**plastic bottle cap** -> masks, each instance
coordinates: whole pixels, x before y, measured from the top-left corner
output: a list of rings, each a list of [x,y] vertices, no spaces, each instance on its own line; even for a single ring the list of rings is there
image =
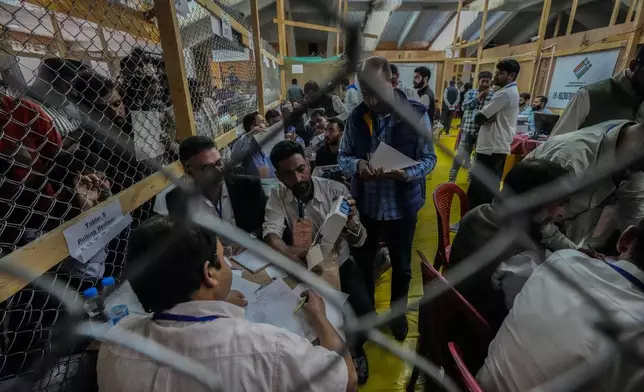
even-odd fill
[[[101,282],[103,286],[110,286],[115,284],[115,279],[112,277],[104,277]]]
[[[98,290],[94,287],[86,289],[83,293],[83,296],[87,298],[92,298],[98,296]]]

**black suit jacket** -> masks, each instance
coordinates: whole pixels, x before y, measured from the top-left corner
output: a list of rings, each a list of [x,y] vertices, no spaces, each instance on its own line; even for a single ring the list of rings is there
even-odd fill
[[[264,221],[265,207],[267,199],[262,186],[260,179],[256,177],[228,174],[224,178],[228,191],[235,219],[236,226],[249,233],[255,234],[258,238],[262,238],[262,226]],[[166,195],[166,204],[170,214],[182,214],[182,200],[187,196],[181,188],[175,188]]]

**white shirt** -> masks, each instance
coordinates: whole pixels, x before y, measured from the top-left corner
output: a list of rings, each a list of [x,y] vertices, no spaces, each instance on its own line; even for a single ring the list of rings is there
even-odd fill
[[[479,112],[490,120],[481,126],[478,137],[476,149],[478,153],[486,155],[499,154],[509,154],[512,141],[516,131],[517,119],[519,111],[519,93],[515,81],[494,92],[494,98]]]
[[[272,233],[281,238],[287,223],[292,231],[292,223],[298,219],[298,201],[290,190],[281,183],[277,187],[273,188],[266,205],[266,212],[263,227],[263,238]],[[352,198],[348,188],[337,181],[313,176],[314,194],[313,198],[304,208],[304,219],[311,219],[313,237],[317,233],[324,222],[335,200],[339,197]],[[344,232],[338,239],[334,247],[337,252],[340,265],[349,258],[350,253]],[[357,224],[355,230],[360,230],[360,241],[353,246],[359,247],[363,245],[367,235],[366,230],[359,221],[356,214],[355,220]]]
[[[312,384],[305,384],[310,392],[346,391],[348,379],[348,372],[345,361],[336,353],[319,346],[315,347],[303,338],[284,330],[265,324],[252,323],[244,319],[244,310],[235,305],[219,301],[194,301],[177,305],[167,312],[175,315],[204,316],[218,315],[222,317],[210,322],[197,322],[153,321],[150,317],[131,315],[122,320],[109,333],[115,333],[122,328],[152,340],[180,354],[185,355],[209,368],[220,377],[225,391],[280,391],[293,390],[332,362],[338,360],[327,373]],[[101,392],[165,392],[174,391],[207,392],[206,387],[188,376],[129,349],[114,344],[102,344],[97,364],[98,384]]]
[[[629,325],[627,332],[644,329],[644,293],[604,262],[590,257],[574,250],[564,250],[555,253],[536,269],[515,300],[513,307],[490,346],[488,356],[477,377],[482,389],[486,391],[511,392],[527,391],[553,379],[576,366],[587,363],[606,347],[607,341],[593,326],[599,319],[597,312],[577,291],[556,277],[549,267],[555,267],[587,291],[622,325]],[[617,360],[611,361],[611,367],[579,390],[585,391],[643,391],[644,378],[637,380],[636,373],[642,371],[641,364],[632,364],[623,356],[621,366]],[[644,280],[644,272],[628,261],[621,260],[614,263],[640,280]],[[617,371],[616,384],[611,386],[611,372]]]

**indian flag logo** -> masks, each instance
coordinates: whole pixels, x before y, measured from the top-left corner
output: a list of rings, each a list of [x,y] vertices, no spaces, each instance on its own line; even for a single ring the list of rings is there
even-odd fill
[[[573,71],[576,76],[578,80],[592,68],[592,64],[588,58],[585,58],[584,60],[579,63]]]

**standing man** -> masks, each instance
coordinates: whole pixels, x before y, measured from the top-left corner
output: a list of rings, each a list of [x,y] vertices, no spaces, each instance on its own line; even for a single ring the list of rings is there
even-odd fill
[[[298,84],[298,80],[294,77],[291,82],[292,82],[291,86],[288,88],[287,93],[287,100],[290,102],[298,102],[303,98],[304,94],[304,93],[302,89]]]
[[[402,91],[406,95],[408,99],[413,100],[421,100],[416,90],[412,88],[407,86],[400,80],[400,76],[396,65],[391,63],[390,66],[392,74],[392,86]]]
[[[436,107],[435,100],[435,95],[433,91],[429,86],[429,81],[431,78],[431,72],[429,68],[424,66],[415,68],[414,75],[413,87],[417,90],[420,102],[427,106],[428,110],[427,112],[430,120],[430,124],[436,119],[435,116]]]
[[[454,80],[451,80],[448,87],[444,90],[442,110],[443,117],[442,121],[445,129],[445,134],[448,135],[451,128],[451,124],[454,112],[456,109],[460,101],[460,94],[458,88],[456,88]]]
[[[547,114],[553,114],[550,110],[545,107],[548,101],[548,98],[544,96],[537,96],[533,102],[531,106],[532,110],[528,118],[529,128],[530,132],[538,134],[541,130],[537,130],[535,125],[535,121],[534,117],[536,112]]]
[[[417,213],[425,203],[425,177],[435,168],[436,156],[431,137],[431,126],[426,106],[407,99],[401,91],[392,87],[391,80],[392,76],[388,61],[382,57],[370,57],[364,61],[360,72],[359,79],[364,101],[349,117],[339,150],[338,162],[346,177],[352,179],[352,193],[356,199],[363,223],[369,234],[366,244],[356,252],[357,259],[365,275],[365,281],[373,301],[375,290],[374,258],[382,234],[390,251],[392,270],[391,304],[397,300],[406,301],[411,277],[411,251],[417,220]],[[386,173],[370,167],[369,160],[382,141],[420,163],[402,170],[396,170]],[[420,135],[410,128],[392,111],[390,106],[376,98],[374,89],[399,104],[410,105],[420,118],[419,125],[425,130],[425,134]],[[408,331],[407,320],[404,316],[391,322],[390,327],[394,337],[400,341],[404,340]],[[379,85],[371,87],[364,83],[363,77],[368,71]]]
[[[644,121],[644,108],[642,104],[644,97],[644,47],[638,51],[636,58],[630,61],[629,67],[615,76],[592,84],[579,89],[570,101],[561,117],[551,132],[551,136],[559,135],[595,125],[602,122],[613,120],[634,120],[640,122]]]
[[[349,79],[344,78],[341,82],[343,91],[345,91],[344,104],[348,113],[352,112],[362,101],[360,94],[356,85],[351,83],[350,83]]]
[[[333,117],[337,117],[343,120],[347,119],[348,113],[347,109],[341,99],[337,95],[331,94],[321,94],[322,90],[316,81],[310,80],[305,84],[304,89],[305,98],[310,107],[321,108],[325,109],[325,114],[328,118]]]
[[[311,176],[311,169],[303,148],[298,144],[291,141],[280,141],[272,150],[270,156],[281,185],[272,189],[266,208],[263,237],[270,246],[296,261],[304,261],[315,234],[319,231],[337,198],[344,197],[350,205],[350,213],[345,227],[333,246],[338,255],[339,272],[342,291],[349,294],[349,302],[358,316],[370,313],[373,307],[358,266],[351,257],[349,247],[360,247],[365,243],[367,232],[360,222],[353,199],[345,185],[333,180]],[[368,377],[368,365],[366,355],[362,347],[363,340],[352,346],[359,383],[364,384]],[[293,234],[292,246],[286,245],[282,238],[287,225]]]
[[[479,165],[493,173],[494,180],[493,187],[499,189],[501,179],[506,158],[510,151],[511,143],[516,131],[517,119],[519,111],[519,94],[516,81],[520,71],[520,64],[515,59],[505,59],[496,64],[496,71],[492,83],[498,87],[492,99],[480,112],[475,115],[475,123],[481,126],[477,142],[476,163],[475,171]],[[471,208],[491,202],[494,196],[476,176],[472,176],[472,180],[467,194],[469,202]]]
[[[471,167],[470,158],[476,143],[480,127],[474,120],[477,113],[487,104],[492,100],[494,94],[490,87],[492,77],[492,73],[487,71],[479,72],[478,79],[478,89],[469,89],[465,95],[462,107],[463,112],[462,121],[462,131],[457,154],[453,162],[449,177],[449,182],[454,183],[461,166],[462,165],[469,169]]]

